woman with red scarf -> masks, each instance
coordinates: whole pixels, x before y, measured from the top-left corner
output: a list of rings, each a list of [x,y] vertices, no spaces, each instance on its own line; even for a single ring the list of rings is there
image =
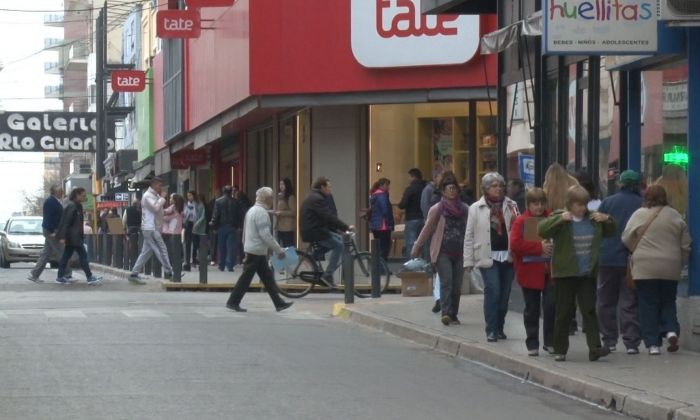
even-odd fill
[[[371,189],[370,202],[371,214],[369,219],[370,229],[372,231],[374,238],[379,240],[380,250],[380,255],[385,261],[387,260],[391,244],[391,233],[394,229],[394,224],[393,209],[389,197],[389,192],[390,180],[386,178],[381,178],[374,183]]]
[[[484,313],[486,328],[487,341],[493,342],[507,338],[503,330],[508,309],[509,298],[514,275],[509,243],[511,225],[519,214],[517,203],[505,196],[505,180],[499,173],[492,172],[484,175],[481,182],[482,198],[470,206],[469,215],[464,244],[464,268],[470,272],[474,267],[479,268],[484,281]]]
[[[440,279],[440,302],[442,314],[441,320],[444,325],[459,324],[458,313],[464,270],[462,249],[467,225],[468,209],[466,205],[462,203],[459,196],[460,188],[454,175],[447,172],[443,177],[440,187],[442,194],[441,200],[430,208],[425,225],[413,247],[411,255],[415,258],[421,255],[424,244],[432,237],[430,244],[430,254],[431,262],[436,266]]]

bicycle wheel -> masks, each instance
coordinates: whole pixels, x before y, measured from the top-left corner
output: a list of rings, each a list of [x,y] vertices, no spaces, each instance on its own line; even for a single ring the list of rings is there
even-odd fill
[[[371,296],[371,262],[372,258],[370,252],[359,252],[354,259],[354,292],[356,296],[364,298]],[[387,289],[390,283],[391,273],[385,261],[381,257],[379,262],[380,278],[380,290],[383,294]]]
[[[283,295],[290,298],[299,298],[308,294],[313,288],[315,283],[309,280],[314,278],[316,270],[316,265],[310,256],[303,252],[297,251],[299,258],[298,263],[293,267],[288,267],[281,271],[274,271],[275,281],[279,292]]]

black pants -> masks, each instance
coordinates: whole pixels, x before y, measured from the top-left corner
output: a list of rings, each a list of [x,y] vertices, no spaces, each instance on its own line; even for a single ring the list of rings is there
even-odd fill
[[[567,278],[558,278],[554,280],[556,296],[555,311],[554,349],[557,354],[567,354],[569,347],[569,327],[571,319],[575,312],[577,303],[582,315],[587,344],[591,352],[601,346],[601,342],[595,304],[597,282],[595,278],[583,277],[569,277]]]
[[[526,334],[526,346],[528,350],[534,350],[539,349],[539,334],[540,316],[542,313],[543,323],[543,336],[544,346],[553,347],[554,333],[555,307],[555,293],[553,285],[547,285],[544,290],[522,288],[525,305],[523,315]]]
[[[66,245],[65,246],[63,254],[59,263],[58,272],[58,278],[61,278],[65,275],[68,262],[74,253],[74,252],[78,254],[80,264],[88,280],[92,277],[92,273],[89,266],[88,258],[86,249],[82,245],[78,246]]]
[[[372,230],[373,236],[374,238],[379,240],[380,256],[386,261],[388,257],[391,245],[391,231],[387,230],[388,231],[382,231]]]
[[[193,222],[189,221],[185,224],[184,234],[185,250],[184,263],[189,266],[193,257],[192,255],[193,233],[192,235],[193,226]]]
[[[242,300],[250,285],[254,275],[257,273],[260,279],[273,302],[275,307],[279,307],[285,303],[280,296],[271,270],[269,266],[266,256],[255,255],[246,253],[245,256],[243,272],[239,278],[228,300],[228,305],[238,305]]]

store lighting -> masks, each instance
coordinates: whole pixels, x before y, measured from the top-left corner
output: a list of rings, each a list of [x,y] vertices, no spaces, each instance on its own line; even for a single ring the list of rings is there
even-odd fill
[[[687,168],[689,161],[689,157],[687,149],[677,145],[672,147],[672,151],[664,153],[664,164],[671,164],[680,166],[684,168]]]

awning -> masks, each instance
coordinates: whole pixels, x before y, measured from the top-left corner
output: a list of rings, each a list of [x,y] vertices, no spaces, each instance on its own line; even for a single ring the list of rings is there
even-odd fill
[[[480,45],[481,49],[481,54],[492,54],[499,53],[516,44],[517,44],[520,35],[529,36],[538,36],[542,35],[542,15],[541,11],[537,11],[526,18],[509,25],[496,31],[486,34],[482,37]]]

